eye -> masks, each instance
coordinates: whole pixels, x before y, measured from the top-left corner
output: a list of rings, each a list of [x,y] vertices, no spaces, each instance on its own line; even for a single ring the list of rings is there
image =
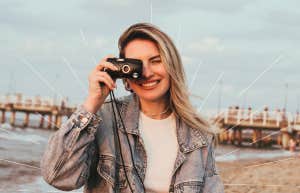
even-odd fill
[[[160,63],[162,61],[160,60],[153,60],[150,62],[155,64],[156,63]]]

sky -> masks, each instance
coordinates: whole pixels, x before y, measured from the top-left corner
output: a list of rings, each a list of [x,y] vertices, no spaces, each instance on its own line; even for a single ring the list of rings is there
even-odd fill
[[[152,23],[167,33],[175,43],[183,60],[190,92],[203,98],[191,97],[192,102],[201,112],[216,112],[219,105],[223,109],[233,105],[237,105],[259,109],[266,105],[272,110],[286,106],[288,111],[294,112],[300,107],[300,2],[295,0],[282,1],[278,0],[229,0],[225,1],[209,0],[167,0],[163,1],[153,0],[75,0],[71,1],[4,0],[0,2],[0,96],[2,101],[6,93],[23,93],[24,97],[33,97],[37,95],[50,98],[68,97],[71,104],[79,104],[83,102],[88,93],[88,74],[103,57],[109,54],[118,55],[117,44],[118,38],[125,29],[136,22],[147,22]],[[120,96],[129,94],[124,89],[120,80],[116,94]]]

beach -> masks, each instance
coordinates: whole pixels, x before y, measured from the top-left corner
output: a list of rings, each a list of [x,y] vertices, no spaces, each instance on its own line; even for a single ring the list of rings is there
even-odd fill
[[[226,193],[252,193],[256,192],[267,193],[281,193],[285,192],[292,193],[300,192],[300,165],[299,158],[299,148],[295,154],[277,147],[258,149],[247,147],[240,147],[229,145],[219,145],[216,149],[216,158],[218,170],[224,184]],[[56,189],[48,185],[41,177],[39,166],[40,160],[49,137],[54,132],[45,130],[29,128],[25,129],[17,128],[13,128],[8,125],[1,125],[0,140],[0,151],[1,155],[0,168],[0,192],[7,193],[23,192],[30,193],[38,193],[43,192],[47,193],[56,192],[65,192]],[[82,192],[82,189],[71,191],[74,192]]]
[[[220,170],[219,173],[223,181],[225,188],[225,193],[254,193],[258,192],[263,193],[300,193],[300,173],[299,154],[298,156],[284,157],[269,159],[252,160],[248,160],[229,162],[221,162],[217,163]]]

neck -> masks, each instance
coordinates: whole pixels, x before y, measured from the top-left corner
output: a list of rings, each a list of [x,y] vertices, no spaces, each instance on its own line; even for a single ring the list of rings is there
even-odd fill
[[[158,101],[147,101],[140,99],[140,108],[143,113],[148,116],[154,119],[163,119],[169,116],[172,112],[172,110],[167,100],[166,99]]]

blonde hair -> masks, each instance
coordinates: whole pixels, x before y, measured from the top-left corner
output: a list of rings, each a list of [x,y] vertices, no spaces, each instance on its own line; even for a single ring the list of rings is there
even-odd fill
[[[175,116],[182,119],[187,125],[193,128],[197,128],[210,133],[214,133],[210,129],[210,125],[208,121],[200,115],[192,105],[189,99],[188,88],[187,90],[185,74],[181,59],[179,54],[174,44],[168,35],[163,32],[158,28],[152,24],[144,23],[138,23],[129,27],[120,37],[118,43],[119,48],[119,52],[120,57],[125,57],[125,48],[127,44],[131,41],[135,39],[142,39],[149,40],[155,43],[159,50],[163,64],[165,65],[166,70],[170,76],[169,102],[171,107],[174,111]]]

